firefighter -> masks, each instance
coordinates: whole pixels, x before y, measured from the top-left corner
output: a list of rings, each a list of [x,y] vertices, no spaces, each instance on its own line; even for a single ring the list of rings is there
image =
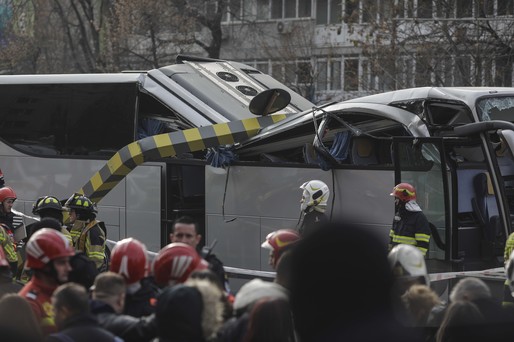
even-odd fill
[[[16,245],[14,239],[14,232],[13,223],[14,215],[12,212],[12,208],[14,203],[17,198],[16,194],[12,188],[8,187],[0,188],[0,244],[4,249],[11,268],[14,275],[17,271],[18,257],[16,251]]]
[[[27,256],[26,267],[32,270],[33,274],[30,281],[22,288],[19,294],[28,300],[45,334],[56,332],[56,328],[54,320],[54,315],[51,303],[51,297],[55,289],[60,285],[68,281],[68,275],[71,270],[70,259],[74,254],[74,249],[64,235],[54,229],[48,228],[43,228],[34,233],[27,243],[26,250]]]
[[[177,242],[175,243],[171,243],[160,250],[154,260],[152,268],[154,277],[157,284],[161,287],[171,286],[185,282],[194,270],[203,270],[208,269],[209,265],[205,260],[201,258],[196,249],[189,245],[181,242]]]
[[[148,277],[148,259],[146,246],[141,242],[133,238],[127,238],[118,242],[112,250],[109,271],[121,274],[124,277],[126,285],[126,291],[124,313],[134,317],[142,317],[154,313],[155,309],[155,301],[159,290],[151,277]]]
[[[60,231],[67,237],[71,243],[73,241],[69,232],[66,228],[63,223],[63,208],[60,201],[54,196],[44,196],[38,198],[33,205],[32,213],[39,216],[41,220],[49,218],[58,221],[61,227],[62,227]],[[27,226],[27,232],[29,236],[33,233],[32,230],[35,224],[30,224],[32,225]]]
[[[88,258],[94,262],[99,272],[107,271],[108,267],[108,251],[106,245],[106,229],[104,223],[96,220],[97,209],[95,204],[87,197],[81,194],[76,193],[69,198],[64,206],[70,211],[69,217],[69,221],[71,225],[70,232],[75,249],[79,252],[84,252]]]
[[[272,268],[276,270],[277,265],[280,258],[283,253],[287,250],[296,242],[300,239],[300,235],[296,230],[290,229],[281,229],[276,231],[275,231],[268,234],[265,241],[261,245],[261,247],[269,250],[269,264]]]
[[[414,246],[406,244],[398,244],[393,247],[388,254],[388,258],[395,280],[396,287],[399,289],[400,296],[411,286],[415,284],[420,284],[430,286],[430,282],[425,261],[424,256],[420,250]]]
[[[429,248],[430,234],[430,230],[429,223],[416,201],[416,190],[410,183],[400,183],[393,188],[391,195],[395,197],[395,214],[393,224],[389,234],[390,238],[389,251],[396,245],[401,244],[407,244],[417,247],[425,257]]]
[[[197,221],[191,217],[187,216],[181,216],[175,220],[172,227],[172,231],[169,236],[171,243],[179,242],[187,244],[198,251],[202,236],[199,232]],[[231,293],[227,274],[226,275],[222,261],[212,252],[213,246],[204,246],[199,252],[201,257],[209,263],[209,267],[218,277],[224,288],[227,293]]]
[[[312,230],[328,221],[325,212],[330,193],[328,186],[323,182],[319,180],[312,180],[302,184],[299,188],[303,190],[301,202],[301,214],[303,217],[299,231],[300,235],[304,236],[310,233]]]

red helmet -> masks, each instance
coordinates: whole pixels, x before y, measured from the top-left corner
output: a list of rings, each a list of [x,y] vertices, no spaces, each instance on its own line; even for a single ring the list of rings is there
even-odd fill
[[[156,283],[161,286],[168,285],[172,285],[185,282],[193,271],[207,269],[208,267],[208,263],[198,255],[197,251],[192,247],[184,243],[176,242],[168,245],[161,249],[155,258],[153,264],[153,272]]]
[[[0,246],[0,267],[9,267],[9,263],[5,255],[5,254],[4,250],[2,246]]]
[[[145,245],[138,240],[131,238],[126,238],[116,243],[111,254],[110,267],[110,271],[123,275],[128,285],[138,282],[146,276],[147,266],[147,250]]]
[[[26,267],[33,269],[41,269],[52,260],[68,256],[74,256],[74,250],[69,241],[64,235],[55,229],[48,228],[44,228],[35,232],[30,238],[26,246],[26,252],[27,256]]]
[[[262,248],[265,248],[273,251],[274,265],[275,267],[280,256],[287,248],[300,239],[300,235],[296,230],[290,229],[282,229],[275,231],[268,234],[265,241],[261,245]]]
[[[407,183],[400,183],[394,187],[392,192],[390,195],[398,198],[402,201],[406,202],[412,200],[416,200],[416,191],[414,187],[411,184]]]
[[[3,203],[4,201],[5,200],[11,198],[15,200],[17,198],[16,194],[12,188],[10,187],[2,187],[4,188],[0,188],[0,203]]]

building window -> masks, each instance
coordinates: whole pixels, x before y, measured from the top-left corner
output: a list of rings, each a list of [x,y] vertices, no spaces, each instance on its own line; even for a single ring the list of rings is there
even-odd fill
[[[340,90],[341,88],[341,61],[332,61],[330,64],[330,89],[333,90]]]
[[[513,15],[514,13],[514,8],[513,0],[497,0],[497,14],[500,16],[509,15]]]
[[[459,18],[465,18],[472,17],[472,8],[473,10],[472,2],[469,0],[456,0],[456,17]]]
[[[357,91],[359,88],[359,61],[358,57],[345,57],[344,62],[344,91]]]
[[[325,61],[318,61],[317,63],[317,67],[316,74],[317,72],[316,83],[316,90],[319,91],[326,91],[327,89],[327,62]]]
[[[340,24],[342,19],[341,16],[342,12],[341,5],[341,0],[318,0],[316,3],[316,24],[320,25],[329,24]]]
[[[418,18],[432,18],[433,8],[433,4],[432,0],[417,0],[417,4],[416,13]]]
[[[311,0],[268,0],[271,1],[271,18],[273,19],[292,18],[311,17]]]

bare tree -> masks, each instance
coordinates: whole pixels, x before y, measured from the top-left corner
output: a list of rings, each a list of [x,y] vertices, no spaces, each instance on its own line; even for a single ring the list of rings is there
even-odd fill
[[[356,7],[348,7],[344,19],[353,35],[353,43],[362,49],[363,54],[369,58],[372,74],[381,80],[381,85],[377,90],[395,89],[416,86],[436,85],[443,86],[478,86],[483,85],[510,86],[512,82],[513,43],[514,35],[512,16],[497,16],[494,11],[509,10],[500,8],[494,9],[491,1],[454,1],[444,0],[426,1],[418,0],[417,7],[401,1],[396,4],[371,2],[361,10]]]

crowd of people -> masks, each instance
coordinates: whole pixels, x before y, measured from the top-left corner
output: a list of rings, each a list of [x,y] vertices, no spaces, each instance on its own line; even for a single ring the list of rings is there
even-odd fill
[[[432,288],[425,261],[430,239],[429,224],[416,200],[416,189],[408,183],[399,183],[392,191],[396,206],[388,247],[371,231],[354,223],[331,221],[324,213],[330,193],[325,183],[315,180],[302,184],[301,217],[298,227],[273,231],[267,235],[260,247],[269,251],[269,264],[276,273],[273,281],[256,278],[245,283],[236,293],[232,293],[222,263],[209,248],[200,249],[201,236],[198,223],[190,217],[180,217],[174,221],[168,243],[151,261],[144,242],[129,237],[118,242],[110,252],[106,245],[107,232],[103,223],[96,218],[96,204],[82,194],[74,194],[63,204],[54,196],[47,195],[36,200],[32,211],[40,220],[27,227],[27,236],[21,241],[14,241],[13,215],[11,209],[16,199],[14,188],[0,187],[0,340],[5,341],[135,341],[218,342],[403,341],[407,342],[508,341],[514,338],[514,307],[494,297],[486,283],[477,278],[467,277],[456,283],[445,302]],[[510,296],[514,291],[514,252],[506,257],[507,279],[505,286]]]

